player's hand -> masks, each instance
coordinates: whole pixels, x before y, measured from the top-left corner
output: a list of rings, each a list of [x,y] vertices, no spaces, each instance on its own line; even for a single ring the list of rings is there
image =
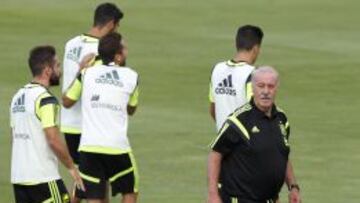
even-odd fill
[[[69,169],[69,172],[73,179],[77,188],[83,190],[81,191],[85,191],[84,183],[83,182],[81,177],[80,176],[79,172],[77,168],[73,167],[74,168]]]
[[[85,55],[82,60],[79,64],[80,70],[81,70],[90,66],[91,66],[92,61],[95,59],[96,54],[92,53],[88,53],[90,54]]]
[[[289,203],[301,203],[301,201],[300,192],[295,188],[293,189],[289,192]]]
[[[218,193],[210,193],[209,192],[208,197],[207,203],[222,203],[222,201]]]

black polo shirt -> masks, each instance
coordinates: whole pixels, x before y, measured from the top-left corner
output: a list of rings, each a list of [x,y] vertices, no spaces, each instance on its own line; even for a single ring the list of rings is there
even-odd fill
[[[238,109],[231,115],[230,115],[220,131],[218,136],[211,146],[214,151],[221,153],[223,157],[221,165],[220,180],[222,187],[221,189],[226,192],[229,196],[258,201],[266,200],[277,196],[284,182],[288,158],[290,150],[288,141],[290,130],[286,115],[274,105],[270,117],[267,116],[255,106],[253,100]]]

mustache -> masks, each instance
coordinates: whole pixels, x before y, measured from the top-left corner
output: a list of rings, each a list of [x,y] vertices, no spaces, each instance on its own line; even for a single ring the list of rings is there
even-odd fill
[[[267,100],[271,99],[271,97],[267,95],[262,95],[261,94],[260,99],[267,99]]]

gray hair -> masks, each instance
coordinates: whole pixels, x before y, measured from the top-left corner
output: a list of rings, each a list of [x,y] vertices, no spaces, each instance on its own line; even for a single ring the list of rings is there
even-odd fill
[[[277,84],[279,81],[279,74],[276,70],[276,69],[270,66],[261,66],[259,67],[253,71],[251,75],[251,81],[253,86],[255,82],[255,78],[259,75],[266,73],[269,73],[274,75],[276,79]]]

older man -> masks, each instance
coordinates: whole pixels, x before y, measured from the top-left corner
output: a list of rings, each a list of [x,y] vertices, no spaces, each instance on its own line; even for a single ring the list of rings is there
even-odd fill
[[[300,202],[299,189],[294,177],[291,164],[289,158],[290,149],[288,140],[290,131],[289,123],[285,114],[274,103],[279,81],[278,73],[272,67],[261,67],[252,72],[252,86],[254,95],[250,102],[239,108],[231,115],[228,118],[219,132],[218,136],[211,146],[212,150],[209,155],[208,166],[208,202],[215,203],[228,203],[232,202],[251,203],[261,203],[274,202],[278,201],[278,195],[285,180],[289,187],[290,192],[289,201],[292,203],[296,203]]]

